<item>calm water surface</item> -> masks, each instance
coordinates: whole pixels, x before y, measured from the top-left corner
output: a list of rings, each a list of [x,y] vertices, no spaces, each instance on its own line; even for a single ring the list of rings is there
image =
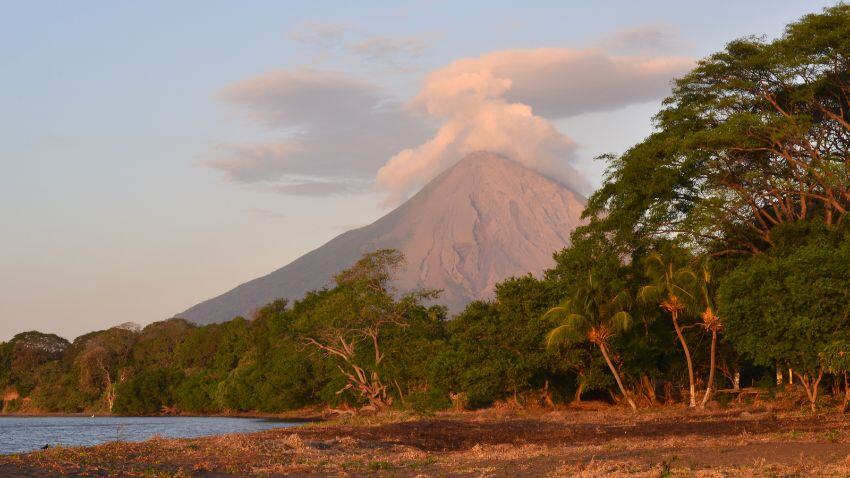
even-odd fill
[[[174,438],[185,438],[232,433],[241,433],[296,426],[301,424],[265,419],[215,417],[0,417],[0,454],[21,453],[38,449],[47,444],[51,446],[83,446],[94,445],[117,440],[126,441],[143,441],[156,435]]]

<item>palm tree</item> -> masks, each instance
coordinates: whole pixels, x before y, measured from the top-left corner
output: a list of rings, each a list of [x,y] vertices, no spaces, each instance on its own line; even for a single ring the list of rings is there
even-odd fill
[[[556,316],[562,318],[562,324],[550,331],[547,337],[547,346],[552,346],[559,343],[586,339],[598,347],[611,371],[622,394],[631,408],[636,411],[637,407],[626,391],[619,374],[610,357],[608,348],[611,338],[618,332],[627,330],[631,324],[631,316],[626,310],[631,303],[627,291],[612,293],[595,282],[591,275],[586,284],[576,290],[573,295],[548,311],[544,317]]]
[[[672,321],[685,355],[689,375],[690,397],[690,407],[696,407],[696,396],[693,363],[690,352],[679,321],[680,316],[687,308],[689,302],[693,302],[694,295],[689,291],[697,276],[687,267],[678,268],[672,259],[668,259],[657,253],[653,253],[646,260],[646,274],[651,280],[650,284],[643,286],[638,293],[638,299],[644,303],[659,302],[660,306],[671,315]]]
[[[700,404],[700,408],[704,408],[711,396],[713,390],[716,365],[716,352],[717,336],[723,325],[721,319],[717,314],[713,299],[712,286],[712,275],[707,265],[703,264],[701,269],[700,288],[704,308],[700,315],[702,321],[702,325],[705,330],[711,333],[712,338],[710,350],[710,361],[709,376],[706,391]]]

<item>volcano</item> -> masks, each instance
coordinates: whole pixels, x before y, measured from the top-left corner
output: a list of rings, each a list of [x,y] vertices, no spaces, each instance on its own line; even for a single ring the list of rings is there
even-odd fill
[[[249,317],[252,311],[278,298],[299,299],[307,292],[331,284],[333,274],[352,265],[365,253],[382,248],[394,248],[404,253],[408,264],[393,284],[402,292],[423,288],[444,290],[438,302],[447,305],[451,313],[459,312],[469,301],[492,298],[494,284],[514,276],[538,274],[554,264],[553,253],[568,245],[571,231],[581,224],[580,216],[585,204],[585,198],[558,182],[502,156],[486,152],[477,152],[469,155],[434,179],[408,201],[370,225],[346,232],[274,272],[243,284],[221,295],[196,305],[176,316],[201,324],[221,322],[240,316]]]

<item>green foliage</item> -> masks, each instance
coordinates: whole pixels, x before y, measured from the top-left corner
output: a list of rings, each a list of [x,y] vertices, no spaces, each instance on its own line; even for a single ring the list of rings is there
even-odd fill
[[[814,371],[820,366],[819,353],[822,346],[842,337],[848,325],[848,314],[850,306],[850,242],[839,232],[831,233],[815,227],[816,232],[795,247],[787,246],[777,250],[775,254],[766,254],[750,259],[725,277],[719,291],[719,302],[721,314],[727,323],[726,335],[740,353],[762,366],[787,365],[801,370]]]
[[[438,369],[442,374],[441,387],[453,393],[466,392],[471,406],[483,406],[515,394],[543,387],[545,383],[558,384],[571,383],[573,374],[565,369],[563,359],[568,354],[565,349],[547,350],[545,346],[545,335],[552,327],[552,320],[542,316],[554,300],[554,288],[551,282],[526,276],[507,280],[497,285],[495,302],[473,302],[457,317],[448,323],[449,345],[437,359]]]
[[[632,324],[632,317],[629,311],[632,304],[632,294],[628,287],[630,271],[622,262],[617,253],[597,242],[583,240],[578,243],[589,246],[594,252],[590,256],[577,255],[568,249],[558,255],[557,278],[565,283],[559,289],[564,293],[557,304],[547,310],[543,318],[551,318],[556,326],[549,331],[546,340],[549,347],[562,343],[570,344],[588,340],[593,343],[607,345],[612,337],[629,330]],[[550,272],[549,277],[555,276]]]
[[[637,407],[626,391],[619,373],[608,352],[612,338],[631,329],[632,317],[628,310],[631,305],[630,292],[624,288],[616,288],[615,282],[603,282],[593,276],[592,271],[587,277],[586,281],[577,283],[572,294],[563,299],[558,305],[550,309],[545,315],[559,318],[561,323],[549,332],[546,340],[549,347],[560,344],[571,344],[581,341],[588,341],[598,347],[622,394],[633,410]]]
[[[6,374],[7,383],[13,387],[23,396],[27,395],[39,384],[39,368],[50,362],[61,358],[62,354],[70,345],[68,341],[53,334],[46,334],[35,331],[19,333],[6,345],[6,358],[2,359],[9,365]]]
[[[38,385],[31,392],[32,405],[41,410],[47,410],[68,413],[78,413],[88,408],[93,400],[92,396],[82,391],[77,386],[75,374],[69,374],[60,361],[53,361],[41,366],[35,376]]]
[[[474,407],[489,405],[494,401],[507,395],[512,387],[507,374],[513,359],[525,351],[512,348],[511,343],[518,337],[502,327],[499,315],[494,304],[482,302],[473,302],[457,317],[449,323],[450,347],[436,361],[445,372],[442,385],[451,392],[467,392],[470,404]]]
[[[333,289],[314,296],[311,301],[311,308],[305,311],[310,320],[310,326],[298,338],[310,348],[333,363],[346,381],[336,394],[345,393],[359,404],[366,404],[376,409],[382,409],[393,403],[403,392],[399,380],[411,379],[410,373],[420,367],[413,358],[429,352],[440,341],[442,309],[425,310],[420,301],[437,297],[436,291],[416,291],[396,299],[391,280],[404,263],[404,257],[396,250],[382,249],[365,255],[354,266],[335,275],[337,286]],[[406,347],[418,342],[425,350],[416,350]]]
[[[817,15],[809,15],[789,26],[783,36],[771,42],[752,37],[731,41],[726,49],[700,61],[696,68],[679,80],[656,120],[657,132],[619,156],[607,155],[608,167],[603,186],[590,198],[585,215],[592,220],[579,235],[603,234],[611,241],[624,248],[638,248],[644,240],[661,237],[676,237],[683,242],[725,253],[759,253],[775,245],[772,230],[776,225],[822,217],[829,225],[838,223],[850,204],[848,166],[850,86],[850,46],[846,35],[850,29],[850,5],[840,4]]]
[[[119,414],[137,415],[157,413],[174,402],[174,391],[182,378],[182,373],[173,370],[162,368],[154,368],[140,372],[128,380],[118,385],[117,390],[117,397],[113,411]]]
[[[11,379],[12,381],[11,372],[12,350],[12,344],[9,342],[0,342],[0,391],[11,385]]]
[[[409,394],[405,397],[403,406],[407,407],[416,412],[423,413],[427,413],[435,411],[448,409],[452,404],[447,391],[439,388],[431,387],[423,391],[415,391]]]
[[[664,252],[652,252],[644,260],[645,269],[643,274],[649,279],[648,283],[639,288],[637,297],[641,302],[650,304],[657,303],[666,304],[665,308],[675,307],[675,303],[680,304],[676,311],[684,311],[689,309],[693,313],[701,308],[697,306],[700,296],[698,288],[699,280],[696,273],[688,267],[687,262],[691,257],[687,252],[675,247],[668,246],[664,248]]]
[[[133,361],[136,365],[144,367],[166,367],[171,366],[179,346],[195,326],[182,319],[170,319],[165,321],[155,322],[149,325],[142,330],[137,342],[133,348]]]
[[[830,342],[823,346],[819,355],[821,364],[831,373],[838,374],[842,374],[850,371],[850,342],[844,333],[843,336],[836,337]]]

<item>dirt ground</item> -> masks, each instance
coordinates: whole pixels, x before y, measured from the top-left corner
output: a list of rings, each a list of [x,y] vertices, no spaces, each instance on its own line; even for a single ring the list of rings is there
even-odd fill
[[[499,477],[798,477],[829,476],[850,478],[850,421],[835,413],[815,415],[798,412],[775,412],[766,407],[700,412],[668,407],[631,413],[619,408],[527,412],[499,410],[420,417],[398,414],[308,425],[299,428],[191,439],[154,439],[141,443],[113,443],[89,448],[59,448],[22,455],[0,457],[0,477],[83,476],[272,476]]]

